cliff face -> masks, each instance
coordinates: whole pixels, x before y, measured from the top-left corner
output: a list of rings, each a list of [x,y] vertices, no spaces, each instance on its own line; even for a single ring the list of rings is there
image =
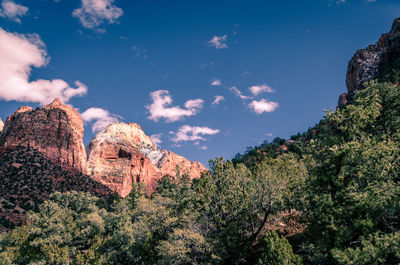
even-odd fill
[[[123,123],[115,123],[110,125],[102,131],[98,133],[88,146],[88,174],[95,180],[105,185],[123,197],[127,196],[131,190],[132,183],[137,182],[144,182],[151,192],[154,190],[157,180],[164,175],[168,175],[175,176],[177,166],[181,171],[181,173],[187,173],[190,178],[195,178],[200,177],[201,172],[206,169],[200,162],[192,162],[176,154],[156,147],[148,136],[143,131],[140,126],[134,123],[125,124]]]
[[[339,100],[339,105],[346,104],[347,100],[345,97],[350,98],[354,92],[362,87],[364,83],[376,79],[383,70],[392,66],[400,57],[400,18],[394,19],[394,21],[390,32],[382,35],[377,43],[369,46],[365,49],[358,50],[349,62],[347,70],[346,82],[348,93],[342,94]]]
[[[4,124],[1,118],[0,119],[0,135],[2,131],[3,130]]]
[[[65,169],[78,171],[84,173],[86,172],[86,154],[83,142],[83,123],[78,112],[71,107],[63,104],[59,99],[55,99],[52,103],[42,108],[33,109],[29,107],[21,107],[11,116],[7,118],[2,132],[0,136],[0,155],[12,150],[19,146],[35,148],[54,163],[60,165]]]

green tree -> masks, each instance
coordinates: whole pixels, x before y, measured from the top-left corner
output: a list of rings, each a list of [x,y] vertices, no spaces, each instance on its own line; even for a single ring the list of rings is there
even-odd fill
[[[292,247],[288,241],[282,236],[278,234],[274,231],[269,231],[265,236],[262,242],[261,252],[262,250],[261,256],[258,261],[256,265],[298,265],[302,264],[300,256],[293,253]]]

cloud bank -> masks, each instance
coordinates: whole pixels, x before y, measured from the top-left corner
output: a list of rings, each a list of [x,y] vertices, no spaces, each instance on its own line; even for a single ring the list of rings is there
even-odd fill
[[[213,129],[206,127],[194,127],[187,125],[183,125],[183,126],[179,128],[177,132],[170,132],[173,136],[170,140],[176,143],[180,142],[195,141],[203,141],[207,140],[203,136],[210,135],[214,135],[220,132],[221,131],[217,129]]]
[[[107,110],[100,108],[93,107],[88,109],[85,112],[81,113],[81,117],[85,123],[94,122],[92,126],[92,132],[94,133],[102,130],[110,124],[113,123],[118,122],[121,118],[120,116],[113,114],[112,114]]]
[[[170,95],[168,90],[158,90],[151,93],[150,92],[150,96],[153,102],[150,105],[146,106],[150,114],[147,118],[156,122],[157,122],[161,119],[165,119],[166,122],[175,122],[184,118],[195,115],[202,109],[203,105],[203,99],[195,99],[186,101],[184,105],[185,109],[178,106],[172,106],[173,99]]]
[[[113,4],[115,0],[82,0],[80,8],[74,10],[72,14],[74,17],[78,18],[83,27],[91,29],[94,29],[105,23],[109,24],[116,23],[118,18],[122,16],[123,12],[122,9],[117,7]]]
[[[45,80],[41,79],[33,81],[28,81],[33,67],[39,68],[46,66],[49,60],[46,50],[45,45],[37,34],[24,35],[8,32],[0,27],[0,99],[8,101],[12,100],[26,102],[36,102],[44,105],[51,102],[54,98],[59,97],[61,101],[68,102],[72,97],[85,95],[87,92],[87,87],[79,81],[75,81],[75,88],[71,87],[68,83],[61,79]]]
[[[8,18],[13,21],[19,23],[21,23],[20,17],[24,16],[28,12],[28,8],[24,6],[17,4],[11,0],[4,0],[1,2],[0,17],[7,18]]]

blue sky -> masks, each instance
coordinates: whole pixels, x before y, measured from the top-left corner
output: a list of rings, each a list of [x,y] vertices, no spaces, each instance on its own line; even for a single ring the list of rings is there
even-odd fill
[[[209,1],[57,0],[2,0],[0,14],[0,117],[4,120],[21,105],[36,107],[47,103],[55,96],[61,96],[63,100],[78,109],[85,121],[85,144],[89,143],[95,131],[112,121],[137,122],[147,134],[159,139],[161,147],[206,164],[209,159],[219,156],[230,159],[237,153],[278,136],[284,138],[305,130],[319,121],[323,115],[323,109],[335,109],[339,94],[346,91],[345,78],[347,63],[356,50],[376,42],[380,34],[389,31],[393,19],[400,15],[400,1],[372,0],[246,1]]]

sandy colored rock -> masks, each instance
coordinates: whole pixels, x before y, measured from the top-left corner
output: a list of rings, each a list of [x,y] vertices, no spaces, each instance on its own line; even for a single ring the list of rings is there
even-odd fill
[[[20,107],[14,114],[7,118],[0,139],[0,154],[10,151],[19,146],[31,147],[36,149],[53,162],[69,170],[77,170],[84,173],[86,172],[86,154],[83,142],[83,122],[78,112],[73,108],[62,103],[59,99],[55,99],[52,103],[42,108],[33,109],[29,107]]]
[[[4,123],[0,117],[0,135],[2,131],[4,126]]]
[[[186,173],[191,178],[197,178],[206,169],[200,162],[192,162],[181,156],[163,149],[158,148],[154,145],[149,136],[145,134],[140,126],[134,123],[115,123],[109,125],[102,131],[97,134],[88,146],[88,166],[87,173],[95,180],[105,185],[123,197],[127,196],[131,192],[132,183],[137,182],[144,182],[147,186],[150,192],[155,190],[156,182],[164,175],[176,176],[177,166],[182,173]]]

